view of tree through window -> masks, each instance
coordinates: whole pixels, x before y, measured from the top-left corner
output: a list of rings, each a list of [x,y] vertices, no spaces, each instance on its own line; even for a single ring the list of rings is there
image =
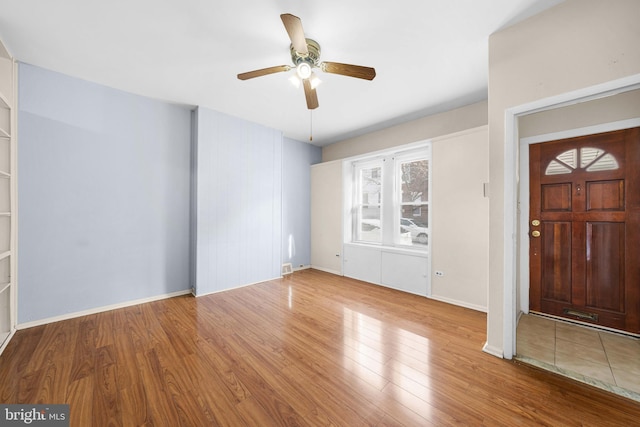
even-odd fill
[[[428,191],[429,163],[427,159],[400,162],[400,192],[401,196],[400,205],[400,218],[401,239],[405,235],[405,244],[407,234],[410,239],[411,244],[426,245],[428,241]]]

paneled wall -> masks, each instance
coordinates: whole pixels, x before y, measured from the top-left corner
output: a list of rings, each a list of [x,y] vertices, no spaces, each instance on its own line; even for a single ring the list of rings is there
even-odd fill
[[[195,234],[195,291],[198,296],[279,277],[282,258],[282,135],[279,131],[200,107],[196,110],[196,185]]]
[[[311,204],[311,189],[310,166],[320,162],[322,153],[321,148],[307,143],[294,140],[287,138],[283,138],[283,209],[282,216],[283,220],[282,241],[282,263],[291,263],[294,269],[309,266],[311,257],[310,228]]]

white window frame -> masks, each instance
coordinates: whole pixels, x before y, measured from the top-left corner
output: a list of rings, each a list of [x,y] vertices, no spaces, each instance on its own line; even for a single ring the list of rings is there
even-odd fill
[[[359,244],[395,248],[423,253],[429,252],[429,243],[425,248],[418,245],[402,243],[400,232],[400,221],[401,217],[400,204],[401,198],[400,185],[401,175],[396,170],[400,163],[415,159],[426,159],[429,163],[429,172],[428,197],[432,197],[432,170],[431,141],[428,140],[380,151],[361,156],[345,159],[343,163],[344,179],[343,189],[345,198],[344,237],[344,243]],[[380,220],[381,242],[375,242],[358,239],[357,231],[361,225],[359,221],[358,210],[362,200],[358,182],[359,176],[358,170],[368,168],[382,163],[381,216]],[[431,225],[432,205],[428,199],[425,204],[428,208],[428,225]]]

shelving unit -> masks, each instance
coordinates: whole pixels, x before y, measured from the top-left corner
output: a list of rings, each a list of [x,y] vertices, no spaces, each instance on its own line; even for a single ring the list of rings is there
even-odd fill
[[[0,40],[0,353],[5,348],[15,331],[16,325],[16,261],[15,257],[16,249],[16,197],[15,166],[16,162],[15,151],[15,129],[16,115],[13,107],[16,103],[16,63]]]

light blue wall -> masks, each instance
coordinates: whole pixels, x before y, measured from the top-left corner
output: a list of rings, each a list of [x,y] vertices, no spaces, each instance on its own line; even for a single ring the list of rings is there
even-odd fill
[[[283,263],[291,263],[294,269],[303,266],[310,266],[310,193],[311,189],[310,174],[310,165],[322,162],[322,151],[320,147],[290,139],[284,137],[283,144],[283,241],[282,253]]]
[[[18,271],[19,277],[18,322],[23,323],[188,289],[189,261],[190,113],[189,109],[119,91],[21,63],[19,67],[18,158],[18,235]]]
[[[281,132],[202,108],[190,109],[137,96],[25,64],[19,64],[19,133],[18,322],[27,323],[176,292],[196,287],[199,295],[279,277],[281,264],[289,261],[295,266],[310,265],[310,165],[321,161],[321,148],[282,137]]]
[[[282,138],[281,132],[204,108],[198,107],[195,116],[196,138],[194,142],[196,150],[196,184],[195,229],[191,229],[195,239],[195,287],[197,296],[271,279],[280,276],[282,233]]]

